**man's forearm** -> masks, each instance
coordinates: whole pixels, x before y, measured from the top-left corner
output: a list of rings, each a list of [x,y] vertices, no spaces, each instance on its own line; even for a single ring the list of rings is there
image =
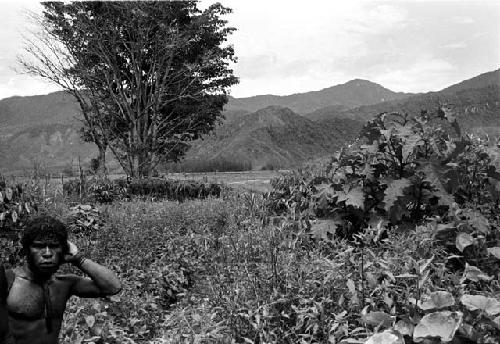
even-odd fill
[[[109,269],[87,258],[82,257],[74,263],[80,270],[89,276],[104,295],[113,295],[117,293],[121,290],[121,284],[116,274]]]

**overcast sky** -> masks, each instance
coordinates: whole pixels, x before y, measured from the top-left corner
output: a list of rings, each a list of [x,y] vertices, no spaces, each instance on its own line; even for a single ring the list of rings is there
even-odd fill
[[[457,82],[500,67],[500,0],[452,1],[401,0],[397,1],[311,0],[220,0],[223,4],[233,9],[234,13],[225,17],[237,30],[229,40],[234,45],[239,61],[234,67],[235,73],[240,79],[240,83],[231,89],[231,96],[242,97],[263,94],[284,95],[322,89],[357,78],[366,79],[380,84],[394,91],[423,92],[438,90]],[[16,73],[16,56],[22,53],[22,34],[27,25],[24,9],[39,11],[41,7],[36,1],[0,0],[0,99],[15,95],[45,94],[58,89],[54,86],[29,76]],[[202,0],[202,8],[215,1]]]

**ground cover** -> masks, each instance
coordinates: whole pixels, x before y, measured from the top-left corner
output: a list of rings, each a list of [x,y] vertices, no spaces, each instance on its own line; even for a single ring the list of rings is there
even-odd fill
[[[284,176],[274,181],[272,193],[262,193],[225,189],[221,197],[177,202],[136,198],[104,204],[76,204],[59,195],[37,189],[29,190],[29,198],[10,192],[3,186],[2,192],[11,195],[3,202],[2,215],[16,223],[31,215],[26,211],[16,211],[28,201],[38,205],[36,212],[52,214],[65,220],[72,228],[72,237],[87,256],[114,269],[123,281],[124,289],[118,296],[100,300],[73,299],[69,304],[61,337],[63,343],[382,343],[392,344],[415,343],[497,343],[500,336],[500,230],[500,186],[497,166],[500,161],[498,149],[472,136],[450,137],[446,131],[428,127],[428,116],[424,113],[417,121],[395,114],[402,122],[388,122],[381,116],[367,126],[370,141],[353,144],[331,160]],[[2,239],[2,260],[12,261],[15,237]],[[439,113],[437,118],[455,130],[454,121]]]

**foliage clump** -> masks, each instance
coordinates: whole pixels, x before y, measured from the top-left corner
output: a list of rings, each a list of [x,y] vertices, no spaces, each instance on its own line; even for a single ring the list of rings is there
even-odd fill
[[[345,316],[357,314],[361,319],[348,321],[359,326],[370,325],[375,334],[367,342],[383,341],[393,343],[416,342],[448,342],[452,340],[492,343],[500,336],[497,312],[478,317],[468,305],[457,303],[453,297],[469,299],[479,295],[494,300],[499,291],[498,274],[498,255],[500,234],[498,230],[500,177],[499,150],[496,144],[471,135],[463,135],[455,117],[449,110],[442,108],[434,113],[422,112],[418,116],[396,113],[382,113],[365,125],[358,140],[340,152],[322,168],[297,171],[273,181],[274,189],[267,200],[270,215],[279,217],[283,227],[295,235],[294,243],[304,245],[314,250],[323,247],[322,253],[332,260],[332,266],[343,266],[345,260],[337,249],[340,239],[347,239],[353,245],[344,252],[358,252],[358,265],[355,271],[338,272],[347,279],[346,290],[338,302],[350,299],[350,306],[339,312]],[[337,332],[331,337],[317,334],[307,337],[334,342],[357,342],[372,333],[346,327],[343,334]],[[400,251],[407,243],[407,237],[415,243],[406,247],[407,252]],[[398,264],[390,264],[390,257],[400,260]],[[314,301],[325,307],[325,298]],[[447,290],[443,300],[439,290]],[[379,251],[380,247],[386,248],[384,253]]]
[[[175,180],[156,178],[150,178],[148,179],[117,179],[113,180],[101,179],[82,180],[76,179],[65,182],[63,186],[64,194],[75,200],[104,204],[125,199],[130,199],[134,197],[143,197],[154,198],[158,200],[164,199],[182,202],[189,199],[213,197],[220,197],[223,189],[220,184],[191,181]]]

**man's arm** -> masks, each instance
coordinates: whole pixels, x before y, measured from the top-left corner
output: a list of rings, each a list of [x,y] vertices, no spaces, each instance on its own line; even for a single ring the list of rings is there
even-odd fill
[[[121,283],[113,271],[89,259],[78,257],[77,261],[71,262],[83,272],[91,278],[77,278],[72,286],[71,294],[81,297],[97,297],[117,294],[121,289]]]
[[[6,302],[8,289],[7,285],[7,281],[3,265],[0,264],[0,343],[4,343],[4,342],[9,334],[9,324],[7,307]]]
[[[86,258],[79,254],[76,246],[72,243],[68,241],[69,251],[64,257],[64,262],[70,263],[79,268],[83,272],[91,278],[75,278],[71,288],[71,294],[81,297],[97,297],[117,294],[121,289],[121,284],[117,276],[109,269],[91,260]]]

